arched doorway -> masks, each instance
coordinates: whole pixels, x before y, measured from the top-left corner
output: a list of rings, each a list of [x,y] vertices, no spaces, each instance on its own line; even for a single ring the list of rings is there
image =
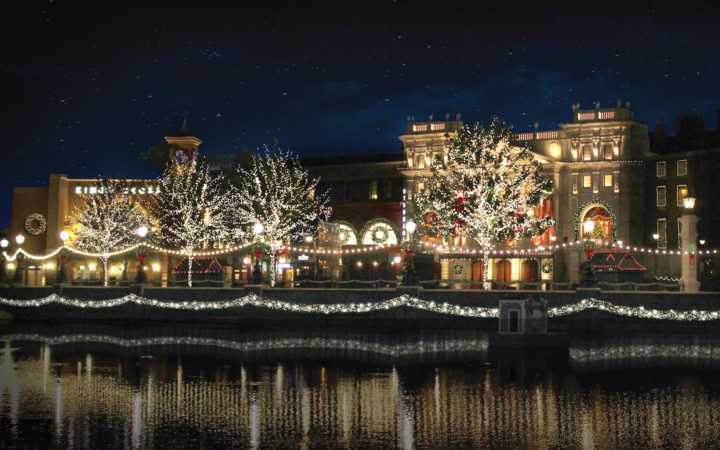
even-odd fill
[[[521,280],[525,282],[538,282],[538,265],[537,261],[533,260],[524,260],[521,266]]]
[[[473,262],[472,266],[471,277],[472,281],[482,281],[483,279],[483,275],[484,269],[482,260],[478,260],[474,262]]]
[[[511,281],[512,277],[511,264],[509,260],[498,260],[495,265],[495,280],[499,282],[507,282]]]
[[[608,209],[600,205],[593,205],[582,215],[580,228],[582,237],[606,240],[611,240],[613,235],[613,223],[612,218]]]

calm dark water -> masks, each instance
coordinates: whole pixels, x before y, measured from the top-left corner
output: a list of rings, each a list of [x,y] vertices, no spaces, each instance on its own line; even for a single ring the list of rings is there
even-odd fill
[[[132,330],[78,327],[47,328],[24,325],[21,329],[0,329],[0,448],[307,448],[435,449],[446,448],[718,448],[720,442],[720,339],[699,337],[643,336],[620,339],[573,339],[569,353],[497,353],[487,350],[487,337],[479,333],[443,332],[378,334],[330,330],[315,334],[286,331],[239,333],[228,330],[148,329]]]

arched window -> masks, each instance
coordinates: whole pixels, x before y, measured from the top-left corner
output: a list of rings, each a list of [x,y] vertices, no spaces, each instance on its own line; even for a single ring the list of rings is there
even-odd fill
[[[397,245],[399,241],[397,232],[394,226],[391,222],[384,219],[375,219],[375,220],[368,222],[365,226],[362,233],[362,245]]]

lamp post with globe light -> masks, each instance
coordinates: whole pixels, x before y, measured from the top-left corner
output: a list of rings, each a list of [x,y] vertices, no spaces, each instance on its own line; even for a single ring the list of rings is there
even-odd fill
[[[18,253],[16,258],[17,262],[15,276],[15,282],[19,284],[23,282],[24,258],[23,253]],[[15,241],[19,249],[25,241],[25,236],[21,233],[15,236]]]
[[[405,253],[405,261],[403,275],[402,286],[417,286],[417,278],[414,265],[414,235],[417,225],[413,220],[410,220],[405,223],[405,227],[407,239]]]
[[[4,254],[2,256],[2,263],[0,267],[0,284],[4,285],[7,277],[6,270],[6,258]],[[3,254],[8,247],[10,242],[6,238],[2,238],[0,241],[0,247],[3,251]]]
[[[58,267],[56,277],[56,285],[62,285],[65,280],[65,276],[64,267],[66,260],[66,255],[59,255],[58,262]],[[63,246],[65,245],[70,236],[68,231],[62,230],[59,234],[59,236]]]
[[[683,202],[684,212],[680,218],[681,228],[681,276],[685,292],[697,292],[699,289],[699,283],[697,273],[697,226],[698,218],[693,211],[697,200],[693,197],[684,197]]]
[[[261,236],[264,231],[264,226],[261,222],[256,222],[253,226],[252,230],[255,237],[256,242],[255,253],[255,258],[252,277],[253,277],[253,284],[258,285],[262,284],[261,261],[263,253],[259,243]]]
[[[656,251],[659,245],[659,239],[660,235],[657,232],[652,234],[652,237],[656,244]],[[657,278],[657,253],[653,256],[654,266],[654,273]]]
[[[136,279],[136,284],[143,284],[146,279],[145,273],[144,266],[146,255],[143,250],[138,250],[138,267]],[[148,227],[145,225],[140,225],[135,231],[136,235],[143,240],[145,239],[149,231]]]

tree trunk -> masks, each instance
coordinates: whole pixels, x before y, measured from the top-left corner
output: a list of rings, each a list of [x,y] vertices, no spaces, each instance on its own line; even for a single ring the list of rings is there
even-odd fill
[[[489,277],[489,251],[483,251],[483,290],[490,290],[491,288]]]
[[[275,285],[275,268],[276,252],[273,248],[270,251],[270,262],[268,270],[269,283],[270,287],[274,287]]]
[[[188,276],[187,281],[188,283],[188,287],[192,287],[192,270],[193,256],[189,254],[188,257]]]
[[[106,287],[108,286],[108,258],[106,257],[100,257],[103,267],[103,275],[104,279],[103,286]]]

